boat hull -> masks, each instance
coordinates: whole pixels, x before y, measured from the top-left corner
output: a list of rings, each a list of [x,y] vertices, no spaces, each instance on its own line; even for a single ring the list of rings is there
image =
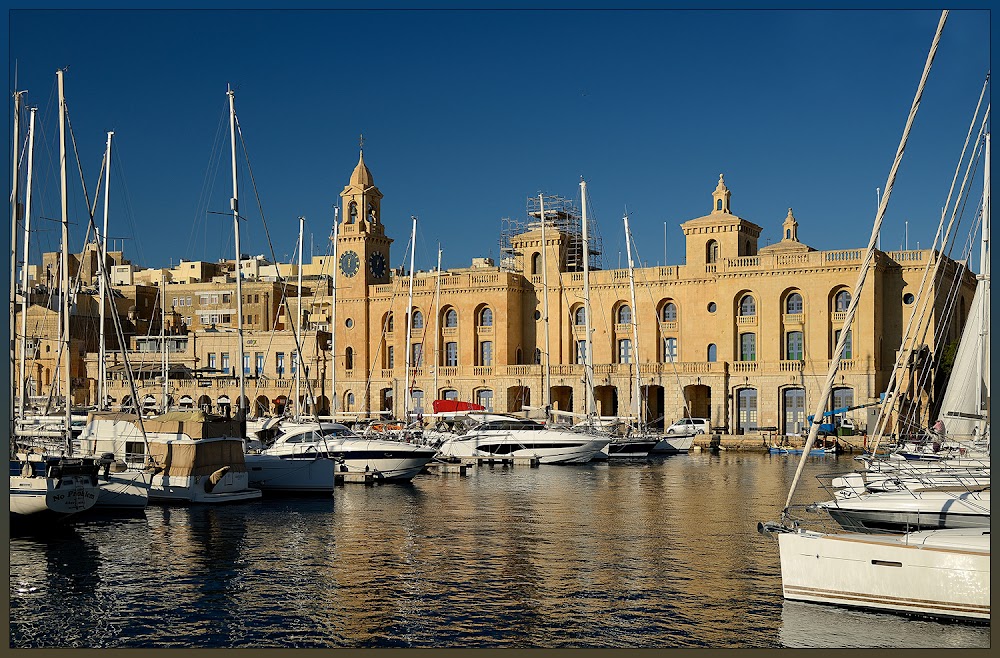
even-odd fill
[[[694,441],[695,434],[688,434],[686,435],[676,435],[664,436],[656,443],[651,451],[652,454],[667,454],[686,453],[692,448]]]
[[[915,533],[891,537],[857,534],[829,534],[810,532],[790,532],[778,534],[783,595],[787,599],[939,618],[990,621],[990,558],[988,530],[984,541],[969,530],[947,531],[936,546],[931,533]],[[964,536],[970,539],[968,543],[961,541]]]
[[[554,441],[548,444],[536,439],[537,432],[526,432],[527,438],[509,435],[505,437],[467,435],[447,441],[441,447],[440,455],[444,457],[491,457],[534,458],[541,464],[567,464],[588,462],[609,443],[609,439]]]
[[[245,456],[249,479],[249,486],[267,492],[300,493],[331,493],[334,487],[335,461],[326,457],[285,457],[263,454],[249,454]]]
[[[900,491],[846,497],[837,500],[820,503],[818,507],[825,509],[835,521],[845,529],[857,532],[869,532],[885,530],[906,531],[958,528],[988,528],[990,524],[990,500],[989,491],[952,493],[942,492],[918,492]]]
[[[94,506],[94,510],[141,510],[147,507],[151,482],[151,474],[141,471],[124,471],[98,476],[99,490],[98,500]]]
[[[10,476],[10,514],[17,516],[28,516],[45,512],[64,517],[79,513],[91,508],[96,504],[98,497],[98,488],[89,475],[65,475],[59,478]]]
[[[249,487],[249,477],[247,472],[230,472],[225,474],[219,482],[209,488],[210,476],[196,476],[156,475],[151,476],[151,483],[149,491],[149,501],[161,503],[204,503],[215,504],[259,499],[262,494],[261,490]]]

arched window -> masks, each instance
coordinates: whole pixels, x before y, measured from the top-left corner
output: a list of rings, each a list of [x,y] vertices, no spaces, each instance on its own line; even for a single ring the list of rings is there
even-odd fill
[[[442,399],[447,400],[458,400],[458,391],[453,389],[445,389],[441,391]]]
[[[756,307],[755,300],[752,295],[745,295],[741,300],[739,306],[739,316],[756,316]]]
[[[456,309],[447,309],[445,316],[445,327],[453,328],[458,326],[458,317]]]
[[[791,229],[786,229],[785,236],[786,239],[791,239]]]
[[[802,296],[798,293],[791,293],[786,300],[786,314],[801,314],[803,311],[803,303]]]
[[[412,328],[424,328],[424,319],[421,311],[417,310],[414,310],[412,316]]]
[[[355,224],[357,220],[358,214],[358,210],[356,202],[352,201],[349,205],[348,219],[347,222],[349,224]]]
[[[709,344],[707,348],[707,362],[717,362],[717,348],[716,344]]]
[[[354,354],[352,347],[347,347],[345,353],[345,370],[352,370],[354,366],[353,358]]]
[[[536,365],[540,365],[542,361],[542,352],[540,348],[535,348],[534,355],[534,362]]]
[[[523,364],[523,356],[522,351],[520,347],[519,346],[516,350],[515,358],[517,366]]]
[[[717,199],[716,204],[716,210],[720,212],[723,208],[723,203],[722,199]]]
[[[394,329],[394,321],[392,313],[388,313],[386,321],[386,333],[393,333]]]
[[[835,295],[835,312],[845,312],[847,311],[851,301],[851,293],[845,290],[842,290]]]
[[[706,254],[706,262],[710,264],[718,261],[720,253],[718,241],[711,240],[707,243]],[[721,199],[719,203],[721,210]]]
[[[534,275],[540,274],[541,270],[541,254],[537,252],[532,255],[531,260],[531,274]]]
[[[493,325],[493,313],[490,307],[486,307],[481,311],[480,318],[480,326],[488,327]]]
[[[578,326],[582,326],[586,324],[586,311],[585,307],[581,306],[575,310],[574,317],[574,324]]]
[[[627,305],[623,305],[618,309],[617,318],[617,324],[630,324],[632,321],[632,315],[631,308]]]
[[[662,322],[673,322],[677,320],[677,311],[676,306],[673,302],[669,302],[662,308]]]

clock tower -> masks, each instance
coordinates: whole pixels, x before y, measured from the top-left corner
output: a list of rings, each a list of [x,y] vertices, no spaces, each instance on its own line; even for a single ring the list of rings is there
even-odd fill
[[[340,194],[342,201],[340,224],[338,228],[338,293],[347,298],[367,297],[367,286],[389,283],[390,257],[390,246],[392,239],[386,236],[380,217],[382,194],[375,185],[370,171],[364,161],[362,151],[357,165],[352,174],[349,182]]]

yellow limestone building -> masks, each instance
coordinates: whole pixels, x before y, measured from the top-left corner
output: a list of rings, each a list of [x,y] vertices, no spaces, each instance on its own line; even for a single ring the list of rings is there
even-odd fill
[[[789,208],[779,242],[759,249],[760,226],[733,214],[730,192],[721,174],[707,214],[682,223],[687,248],[685,265],[635,268],[635,309],[632,305],[628,269],[590,271],[594,391],[599,414],[630,416],[638,393],[644,419],[669,423],[686,413],[710,419],[712,427],[734,434],[766,430],[799,434],[816,405],[864,257],[864,248],[821,252],[798,241],[798,222]],[[381,219],[381,195],[362,156],[343,192],[339,234],[335,332],[338,410],[357,412],[382,410],[430,413],[433,398],[449,398],[475,402],[501,412],[551,404],[555,409],[583,413],[586,391],[583,352],[585,325],[581,243],[578,235],[546,214],[544,243],[539,213],[509,242],[514,257],[494,268],[482,259],[471,268],[416,274],[409,308],[409,276],[389,273],[391,243]],[[942,258],[930,250],[877,253],[850,335],[828,409],[874,402],[885,389],[928,258]],[[975,276],[964,271],[947,340],[957,340],[974,291]],[[958,271],[958,263],[945,258],[938,283],[948,287]],[[915,384],[907,392],[920,405],[927,401]],[[413,318],[407,342],[407,313]],[[943,298],[931,312],[941,314]]]
[[[297,399],[306,411],[310,393],[321,416],[333,411],[360,415],[431,413],[432,400],[449,398],[479,403],[498,412],[546,407],[583,414],[587,390],[583,352],[585,330],[583,261],[597,250],[582,243],[578,211],[558,196],[529,201],[526,221],[509,231],[500,266],[479,257],[467,268],[415,273],[410,294],[410,275],[389,268],[404,255],[391,253],[393,241],[386,231],[407,234],[411,223],[383,224],[382,195],[362,155],[342,193],[335,256],[315,257],[304,267],[301,309],[295,278],[298,266],[280,264],[272,268],[288,278],[244,275],[244,371],[248,376],[244,406],[253,417],[284,411]],[[761,226],[734,214],[729,190],[721,174],[714,191],[706,195],[706,215],[684,221],[685,264],[636,268],[634,307],[627,269],[592,269],[589,277],[596,411],[605,416],[633,416],[637,395],[644,420],[667,424],[687,413],[710,419],[712,428],[733,434],[761,431],[799,434],[815,407],[864,257],[864,248],[822,251],[799,242],[798,222],[790,209],[781,224],[782,240],[760,249]],[[134,334],[128,343],[142,408],[156,407],[162,396],[160,324],[169,350],[171,403],[234,412],[240,395],[233,263],[209,267],[201,277],[187,271],[157,285],[115,286]],[[828,409],[874,402],[886,387],[926,266],[941,258],[922,360],[934,351],[934,342],[957,342],[974,292],[975,276],[931,249],[875,253]],[[88,342],[74,371],[76,402],[91,405],[97,400],[98,351]],[[121,358],[109,351],[107,393],[114,409],[132,404]],[[935,382],[906,381],[903,394],[926,412]],[[32,395],[43,396],[51,386],[33,361],[25,366],[33,379]],[[948,297],[956,300],[949,318],[944,317]],[[301,322],[303,332],[297,344],[292,330]]]

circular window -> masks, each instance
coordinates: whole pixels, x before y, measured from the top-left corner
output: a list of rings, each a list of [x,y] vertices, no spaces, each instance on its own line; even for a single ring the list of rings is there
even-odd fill
[[[541,319],[541,314],[539,310],[536,310],[534,313],[534,319],[537,320]]]
[[[707,309],[709,313],[715,313],[717,309],[717,306],[715,302],[709,302]]]
[[[905,293],[903,296],[903,302],[908,305],[913,303],[915,298],[913,294],[911,293]]]
[[[354,326],[354,322],[352,318],[347,318],[345,322],[345,324],[347,328],[351,328]]]

